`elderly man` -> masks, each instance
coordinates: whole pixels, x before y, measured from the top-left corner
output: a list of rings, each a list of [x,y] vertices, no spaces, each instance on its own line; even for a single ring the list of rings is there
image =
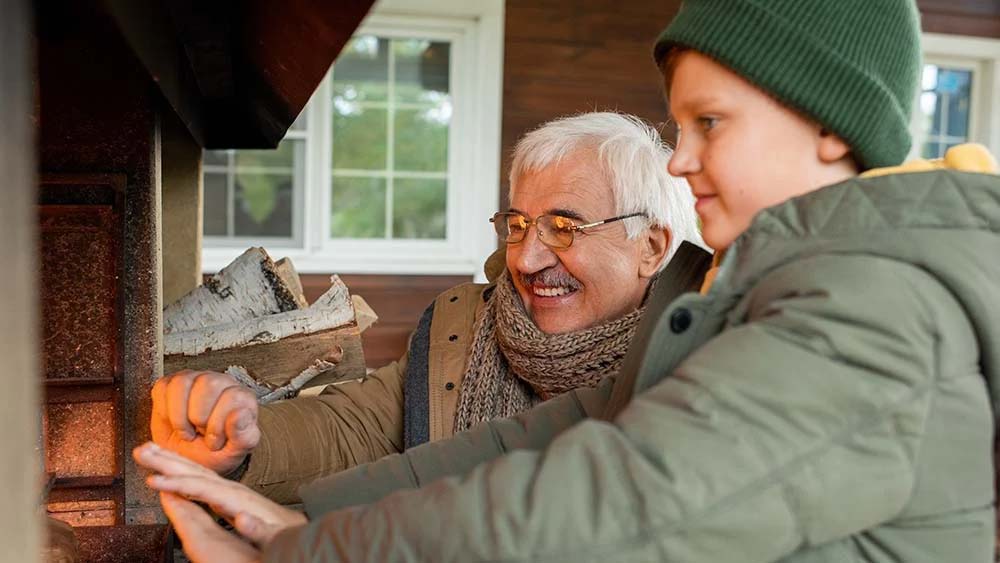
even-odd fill
[[[634,331],[651,281],[684,239],[700,242],[690,191],[665,172],[669,156],[656,131],[634,118],[614,113],[588,113],[551,122],[526,135],[517,145],[512,163],[510,209],[490,219],[506,247],[506,269],[487,264],[490,285],[463,284],[444,293],[423,313],[404,357],[359,381],[329,387],[319,396],[298,398],[259,408],[252,394],[223,373],[185,371],[162,378],[153,389],[152,435],[155,442],[219,473],[226,474],[280,502],[297,501],[297,486],[320,477],[468,429],[484,421],[513,416],[542,401],[579,387],[591,387],[618,369]]]

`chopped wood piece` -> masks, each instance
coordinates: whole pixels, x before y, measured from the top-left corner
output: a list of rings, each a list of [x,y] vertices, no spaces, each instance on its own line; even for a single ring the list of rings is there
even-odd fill
[[[201,287],[165,309],[164,374],[184,369],[229,371],[245,385],[253,389],[260,399],[275,400],[296,394],[300,389],[365,376],[365,363],[354,303],[358,302],[366,328],[378,317],[361,298],[354,300],[338,276],[330,276],[331,287],[309,307],[302,293],[301,281],[289,259],[273,262],[262,248],[251,248]]]
[[[310,334],[343,326],[356,326],[354,310],[347,288],[337,276],[331,276],[331,287],[309,309],[295,310],[224,324],[164,334],[164,353],[168,355],[175,354],[196,355],[207,351],[273,342],[292,336]]]
[[[196,330],[207,326],[230,324],[302,308],[301,285],[296,289],[285,282],[285,277],[299,279],[290,263],[279,269],[262,248],[252,247],[226,267],[203,284],[163,310],[164,333],[168,334]]]
[[[298,306],[301,309],[307,308],[309,305],[304,295],[304,291],[301,282],[301,280],[290,259],[286,257],[275,262],[276,271],[286,286],[290,291]]]
[[[346,287],[338,276],[331,276],[331,288],[307,309],[285,312],[239,322],[164,335],[164,373],[170,374],[185,368],[223,372],[230,366],[242,366],[255,381],[275,387],[285,386],[316,361],[336,357],[335,365],[308,382],[307,386],[324,385],[340,380],[363,377],[365,370],[363,349],[352,303]]]
[[[222,372],[232,365],[243,366],[256,381],[274,386],[283,386],[318,359],[328,359],[338,353],[343,354],[331,371],[322,374],[310,382],[308,386],[323,385],[342,380],[362,377],[365,372],[364,357],[358,328],[352,325],[311,334],[288,337],[275,342],[235,348],[215,350],[192,356],[173,354],[164,357],[164,373],[169,374],[184,369],[208,370]]]
[[[355,311],[356,321],[360,332],[363,332],[378,320],[378,316],[368,303],[360,295],[352,295],[351,298]]]

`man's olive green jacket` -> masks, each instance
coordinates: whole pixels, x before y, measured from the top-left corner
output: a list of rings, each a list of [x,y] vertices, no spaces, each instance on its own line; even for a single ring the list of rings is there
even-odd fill
[[[766,210],[728,251],[718,276],[707,295],[685,294],[640,329],[637,354],[615,380],[595,390],[570,393],[513,419],[503,420],[322,480],[302,490],[311,523],[282,533],[264,549],[264,561],[476,561],[865,562],[958,563],[990,561],[994,542],[992,447],[1000,354],[1000,178],[984,174],[938,171],[849,180]]]

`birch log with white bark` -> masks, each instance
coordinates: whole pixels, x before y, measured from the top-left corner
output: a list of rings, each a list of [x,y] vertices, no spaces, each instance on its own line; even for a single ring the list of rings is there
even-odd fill
[[[164,373],[172,373],[182,369],[208,370],[221,372],[234,365],[242,367],[258,381],[277,386],[284,385],[319,360],[327,361],[338,353],[343,353],[333,368],[311,380],[307,386],[323,385],[337,381],[363,377],[366,371],[360,335],[351,298],[345,285],[337,276],[331,276],[331,288],[310,307],[243,321],[166,334],[164,338]]]
[[[284,280],[293,276],[297,285],[297,275],[289,262],[279,268],[262,248],[252,247],[204,283],[164,309],[163,316],[163,329],[165,334],[185,332],[209,326],[237,323],[278,313],[297,310],[304,307],[306,301],[301,296],[301,285],[297,291]]]

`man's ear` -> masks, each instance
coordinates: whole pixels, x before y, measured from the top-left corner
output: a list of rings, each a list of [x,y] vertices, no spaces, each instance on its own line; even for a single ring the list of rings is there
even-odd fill
[[[851,156],[851,148],[841,137],[825,129],[821,129],[819,133],[820,137],[817,147],[817,155],[820,161],[828,164],[840,161]]]
[[[639,270],[639,276],[642,278],[648,278],[652,277],[658,273],[661,265],[665,258],[669,249],[672,238],[672,234],[669,229],[665,227],[661,228],[651,227],[644,235],[642,242]]]

